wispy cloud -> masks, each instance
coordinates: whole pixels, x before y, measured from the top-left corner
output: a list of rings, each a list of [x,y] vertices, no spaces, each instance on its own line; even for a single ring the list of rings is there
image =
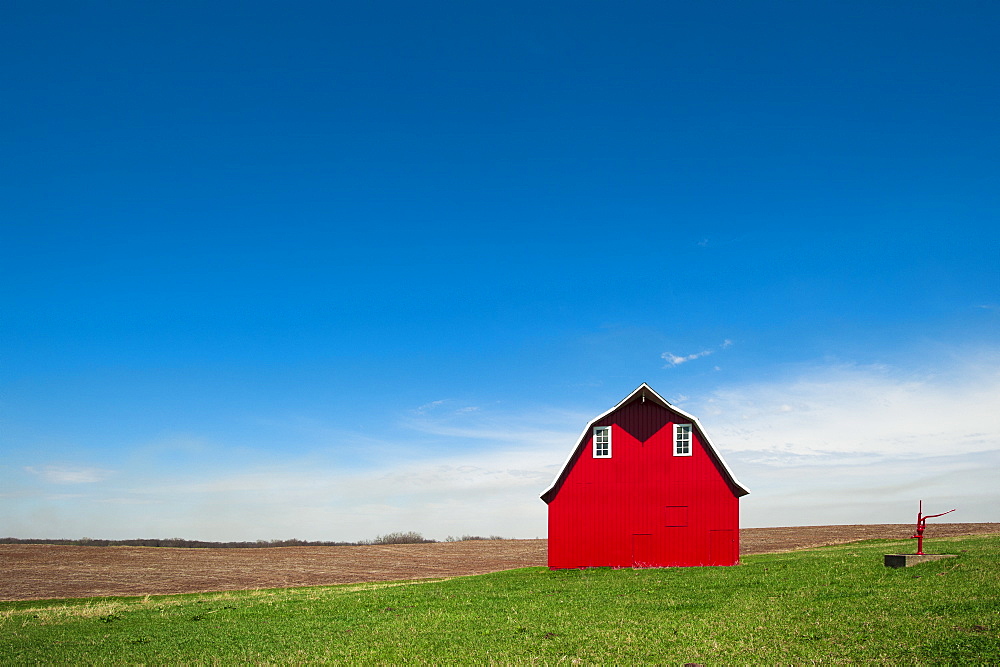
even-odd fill
[[[660,357],[668,363],[663,368],[669,368],[678,366],[687,362],[708,356],[714,353],[714,349],[706,349],[699,352],[685,355],[679,355],[669,352],[663,352]],[[718,347],[718,349],[727,349],[733,345],[733,341],[729,339],[725,339]]]
[[[417,414],[425,414],[440,407],[448,402],[445,398],[440,400],[435,400],[419,406],[413,410]]]
[[[462,424],[414,420],[407,423],[413,430],[430,435],[476,441],[489,441],[503,444],[509,447],[524,448],[536,448],[540,445],[549,446],[566,442],[567,433],[576,434],[572,429],[556,429],[516,425],[517,420],[512,418],[511,423],[505,424],[486,423],[472,424],[468,423]],[[581,429],[586,420],[579,424]]]
[[[24,470],[38,477],[46,482],[54,484],[83,484],[99,482],[105,480],[115,473],[114,471],[93,467],[78,467],[54,465],[37,466],[26,466]]]
[[[421,405],[411,410],[412,414],[421,416],[428,415],[433,415],[437,416],[446,415],[460,415],[466,413],[481,411],[481,406],[467,405],[455,407],[457,401],[450,399],[440,399]]]
[[[663,353],[660,357],[668,363],[665,367],[674,367],[693,360],[713,354],[711,350],[705,350],[703,351],[683,356],[667,352]]]

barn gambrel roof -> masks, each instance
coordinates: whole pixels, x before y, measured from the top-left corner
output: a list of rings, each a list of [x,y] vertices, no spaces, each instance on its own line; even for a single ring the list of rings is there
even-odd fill
[[[740,483],[726,463],[698,419],[694,416],[669,403],[658,394],[644,381],[640,386],[612,408],[594,418],[586,425],[578,439],[577,443],[551,484],[539,497],[547,503],[552,500],[585,444],[594,425],[599,421],[633,401],[639,399],[649,400],[684,417],[694,425],[702,442],[719,470],[731,487],[737,497],[749,494],[750,490]]]

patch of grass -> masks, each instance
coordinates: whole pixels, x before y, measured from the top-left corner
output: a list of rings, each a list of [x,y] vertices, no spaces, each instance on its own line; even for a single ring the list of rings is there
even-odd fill
[[[962,557],[896,570],[881,566],[882,554],[911,549],[910,541],[857,543],[807,551],[748,557],[737,567],[640,570],[593,569],[561,571],[533,568],[445,580],[234,592],[193,595],[0,603],[0,663],[51,662],[165,663],[180,662],[523,663],[752,663],[863,662],[901,664],[1000,663],[1000,535],[934,540],[935,551],[960,553]]]

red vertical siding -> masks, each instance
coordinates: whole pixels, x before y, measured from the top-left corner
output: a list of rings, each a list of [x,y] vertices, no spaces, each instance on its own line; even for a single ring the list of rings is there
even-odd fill
[[[549,501],[549,566],[555,568],[598,566],[633,567],[639,558],[642,566],[734,565],[738,560],[738,499],[696,426],[692,429],[692,456],[673,456],[673,423],[690,423],[690,420],[653,402],[634,400],[594,423],[599,426],[612,426],[612,457],[595,460],[589,432]]]

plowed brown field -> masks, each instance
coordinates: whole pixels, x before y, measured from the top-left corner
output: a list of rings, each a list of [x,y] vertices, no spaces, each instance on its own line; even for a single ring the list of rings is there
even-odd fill
[[[515,568],[546,565],[546,540],[499,540],[405,545],[228,549],[198,548],[100,547],[0,544],[0,600],[185,593],[462,576]],[[876,538],[895,539],[909,538],[913,530],[912,524],[888,524],[741,529],[741,551],[744,555],[776,552]],[[942,523],[928,526],[926,548],[933,550],[934,538],[1000,532],[1000,523]]]

